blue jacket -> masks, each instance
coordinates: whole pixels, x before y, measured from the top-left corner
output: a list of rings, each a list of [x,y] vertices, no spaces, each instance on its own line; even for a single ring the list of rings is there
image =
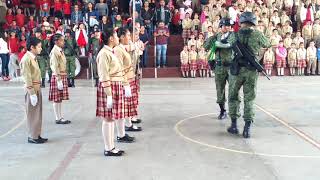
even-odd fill
[[[319,62],[320,60],[320,48],[317,48],[317,58]]]
[[[77,16],[74,10],[71,14],[71,23],[74,24],[80,24],[78,23],[83,21],[83,15],[81,11],[78,11],[78,12]]]

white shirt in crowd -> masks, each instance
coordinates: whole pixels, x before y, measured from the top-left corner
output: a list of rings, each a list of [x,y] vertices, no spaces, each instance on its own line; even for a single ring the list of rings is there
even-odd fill
[[[5,42],[3,38],[0,38],[0,54],[8,54],[9,52],[8,45],[6,41]]]

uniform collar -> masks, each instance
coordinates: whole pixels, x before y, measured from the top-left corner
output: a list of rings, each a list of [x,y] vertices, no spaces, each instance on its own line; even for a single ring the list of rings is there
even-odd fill
[[[27,50],[28,55],[33,59],[37,58],[36,57],[32,52],[28,51]]]
[[[113,53],[114,51],[112,50],[114,49],[109,46],[105,45],[104,44],[104,48],[109,51]]]
[[[55,45],[55,48],[61,52],[62,52],[62,48],[58,47],[60,46]]]

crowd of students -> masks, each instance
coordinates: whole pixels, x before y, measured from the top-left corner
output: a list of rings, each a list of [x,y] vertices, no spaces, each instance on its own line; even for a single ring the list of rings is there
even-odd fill
[[[190,71],[190,77],[195,77],[194,71],[199,71],[199,76],[203,78],[203,70],[210,71],[207,61],[210,60],[208,56],[203,60],[202,44],[205,40],[221,31],[219,24],[221,18],[230,18],[233,22],[233,32],[239,31],[239,18],[241,13],[247,11],[253,12],[256,15],[258,24],[256,28],[263,33],[271,40],[272,48],[262,50],[259,55],[261,62],[264,66],[268,75],[271,75],[273,69],[276,68],[278,76],[284,76],[284,69],[288,67],[290,76],[299,75],[315,75],[320,73],[320,1],[312,0],[273,0],[257,1],[249,0],[231,1],[217,0],[201,1],[201,10],[191,8],[194,1],[190,0],[184,0],[182,6],[175,10],[172,23],[177,22],[181,24],[181,29],[176,31],[181,32],[186,46],[182,51],[180,55],[181,63],[181,70],[184,77],[187,77]]]

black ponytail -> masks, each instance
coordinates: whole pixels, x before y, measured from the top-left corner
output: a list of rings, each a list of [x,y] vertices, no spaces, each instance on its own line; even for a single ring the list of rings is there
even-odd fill
[[[49,50],[50,48],[49,55],[54,46],[57,40],[58,41],[62,36],[63,38],[63,35],[58,33],[54,35],[53,35],[50,40],[49,43],[50,41],[50,46]]]
[[[110,40],[110,37],[112,37],[114,33],[114,30],[110,28],[109,28],[105,30],[101,33],[101,38],[103,45],[108,45]]]
[[[129,29],[125,27],[121,27],[117,30],[117,34],[120,39],[121,36],[125,36],[126,34],[129,30]]]

